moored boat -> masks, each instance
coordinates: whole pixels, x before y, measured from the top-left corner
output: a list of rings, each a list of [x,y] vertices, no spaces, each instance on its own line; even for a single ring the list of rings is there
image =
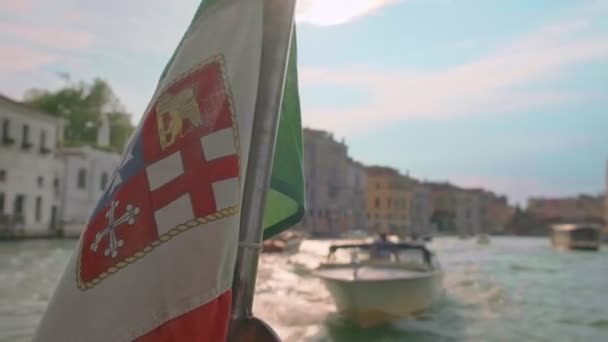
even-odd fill
[[[482,233],[477,236],[477,244],[484,245],[486,245],[490,243],[490,239],[488,235],[489,234]]]
[[[298,252],[301,244],[305,236],[301,233],[292,231],[286,231],[271,239],[263,241],[262,246],[263,244],[262,253],[284,253],[293,254]]]
[[[554,247],[558,249],[568,249],[591,250],[599,250],[601,243],[601,232],[602,226],[594,223],[585,223],[583,224],[557,224],[552,226],[551,242]]]
[[[328,262],[320,265],[314,274],[322,280],[334,299],[338,311],[362,326],[370,326],[385,323],[426,311],[442,294],[442,271],[435,257],[424,245],[406,243],[364,244],[331,245]],[[341,249],[351,250],[351,262],[336,262],[335,253]]]

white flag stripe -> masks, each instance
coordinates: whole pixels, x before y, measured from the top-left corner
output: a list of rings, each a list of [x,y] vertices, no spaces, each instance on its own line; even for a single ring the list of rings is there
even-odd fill
[[[227,128],[222,130],[217,131],[210,134],[201,138],[201,142],[205,158],[208,161],[227,156],[236,154],[236,148],[234,142],[234,133],[232,128]]]
[[[146,168],[147,175],[150,191],[154,191],[184,173],[181,152],[178,151],[163,159],[151,165]]]
[[[177,226],[186,222],[191,221],[194,217],[191,200],[189,194],[185,194],[161,209],[156,211],[154,215],[157,226],[159,236],[163,235]]]
[[[213,190],[216,204],[216,208],[218,211],[238,204],[239,194],[240,196],[239,187],[239,182],[237,178],[232,178],[226,180],[215,182],[212,185]]]

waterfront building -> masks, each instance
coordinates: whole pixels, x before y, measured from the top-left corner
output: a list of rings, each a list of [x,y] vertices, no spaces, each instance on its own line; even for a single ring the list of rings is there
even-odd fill
[[[335,140],[333,134],[325,131],[305,128],[303,132],[304,158],[304,172],[306,184],[307,204],[307,211],[301,224],[304,230],[314,235],[337,236],[348,229],[347,211],[352,210],[349,197],[352,193],[349,189],[346,176],[349,172],[348,151],[346,144],[342,141]]]
[[[63,165],[64,173],[62,208],[61,216],[64,234],[68,236],[78,236],[85,227],[98,200],[110,183],[111,177],[119,165],[121,156],[117,153],[106,151],[87,146],[63,148],[57,156]]]
[[[433,202],[431,189],[423,183],[413,179],[411,179],[409,190],[411,192],[410,196],[411,200],[409,208],[410,210],[409,215],[410,219],[409,226],[409,231],[418,236],[428,236],[433,235],[436,231],[435,225],[431,223],[431,218],[433,211]]]
[[[484,205],[484,191],[479,189],[466,189],[458,187],[449,183],[434,183],[430,182],[425,184],[431,189],[431,196],[433,204],[433,213],[431,216],[431,220],[436,226],[439,231],[447,233],[455,233],[461,236],[467,236],[483,232],[487,232],[487,228],[483,228],[485,212]]]
[[[55,160],[55,153],[62,142],[64,121],[58,117],[4,96],[0,97],[0,229],[4,235],[43,235],[54,234],[59,228],[59,208],[61,196],[62,166]]]
[[[587,195],[583,194],[575,197],[549,198],[538,197],[529,199],[527,205],[527,210],[538,219],[547,223],[564,222],[587,222],[604,223],[604,216],[605,204],[603,195]]]
[[[605,225],[604,232],[603,236],[605,241],[608,241],[608,161],[606,164],[606,180],[604,198],[604,219]]]
[[[376,166],[366,167],[367,175],[367,203],[368,225],[372,233],[381,230],[387,230],[391,233],[406,236],[411,234],[409,229],[411,225],[410,218],[412,195],[411,188],[413,184],[411,179],[400,174],[398,170],[388,167]]]
[[[502,195],[498,195],[489,191],[482,190],[481,195],[481,228],[484,233],[503,233],[513,216],[515,209],[509,205],[507,197]]]
[[[347,193],[344,197],[346,201],[344,207],[346,211],[347,219],[347,228],[351,230],[359,230],[363,231],[367,230],[367,204],[366,200],[367,184],[367,175],[364,165],[349,158],[347,165],[347,172],[345,177],[346,181],[346,189]]]

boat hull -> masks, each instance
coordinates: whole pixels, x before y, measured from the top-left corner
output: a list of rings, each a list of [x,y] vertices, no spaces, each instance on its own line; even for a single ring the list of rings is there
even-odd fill
[[[346,280],[320,277],[334,299],[338,311],[362,326],[371,326],[386,323],[422,312],[428,309],[442,295],[442,274],[440,270],[428,272],[421,272],[419,276],[402,279]]]

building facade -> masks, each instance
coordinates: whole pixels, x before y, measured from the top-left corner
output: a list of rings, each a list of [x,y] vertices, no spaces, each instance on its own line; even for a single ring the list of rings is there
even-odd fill
[[[314,235],[329,236],[336,236],[349,229],[348,225],[347,212],[353,209],[349,207],[351,193],[345,176],[349,171],[348,151],[345,143],[336,141],[331,133],[324,131],[304,128],[303,132],[304,152],[304,172],[306,185],[307,203],[307,212],[301,224],[304,230]]]
[[[409,230],[411,225],[410,218],[412,195],[411,189],[412,183],[410,179],[402,175],[395,169],[387,167],[373,166],[367,168],[367,202],[368,224],[371,233],[383,230],[402,236],[411,235]]]
[[[62,205],[62,224],[65,235],[76,236],[81,233],[89,219],[91,214],[99,199],[109,185],[112,175],[119,165],[120,161],[120,154],[98,150],[88,146],[83,147],[67,148],[62,149],[59,157],[64,166],[64,183]]]
[[[409,225],[409,232],[418,236],[430,236],[436,234],[436,229],[434,225],[431,221],[431,217],[433,213],[433,202],[431,189],[423,183],[412,179],[410,185],[411,199],[409,208],[410,210],[409,214],[410,220]]]
[[[589,222],[604,223],[604,216],[605,204],[603,195],[594,196],[588,195],[580,195],[576,197],[552,198],[530,198],[528,201],[527,210],[533,215],[540,220],[548,223],[559,222]]]
[[[367,230],[367,205],[366,201],[367,181],[367,174],[365,168],[362,164],[355,161],[349,158],[347,166],[347,172],[345,176],[346,180],[346,189],[347,193],[345,197],[346,201],[344,206],[346,211],[347,221],[347,227],[351,230]]]
[[[61,194],[62,168],[56,161],[54,156],[62,141],[63,133],[63,120],[52,115],[0,95],[0,230],[4,230],[6,234],[46,235],[58,229],[58,219]]]
[[[606,164],[606,182],[605,187],[606,185],[604,196],[604,219],[605,225],[604,234],[604,240],[608,242],[608,161]]]
[[[483,228],[483,218],[485,214],[483,207],[483,191],[478,189],[466,189],[458,187],[448,183],[424,183],[431,189],[431,196],[433,203],[433,213],[431,216],[431,222],[434,223],[438,231],[445,233],[454,233],[463,236],[467,236],[479,233],[486,230]]]
[[[507,197],[495,194],[495,193],[487,191],[481,191],[481,228],[483,232],[490,233],[503,233],[514,215],[514,208],[509,205]]]
[[[481,193],[477,190],[470,190],[459,188],[456,196],[457,200],[456,223],[457,232],[461,235],[468,236],[482,232],[481,220],[482,216],[481,209]]]

